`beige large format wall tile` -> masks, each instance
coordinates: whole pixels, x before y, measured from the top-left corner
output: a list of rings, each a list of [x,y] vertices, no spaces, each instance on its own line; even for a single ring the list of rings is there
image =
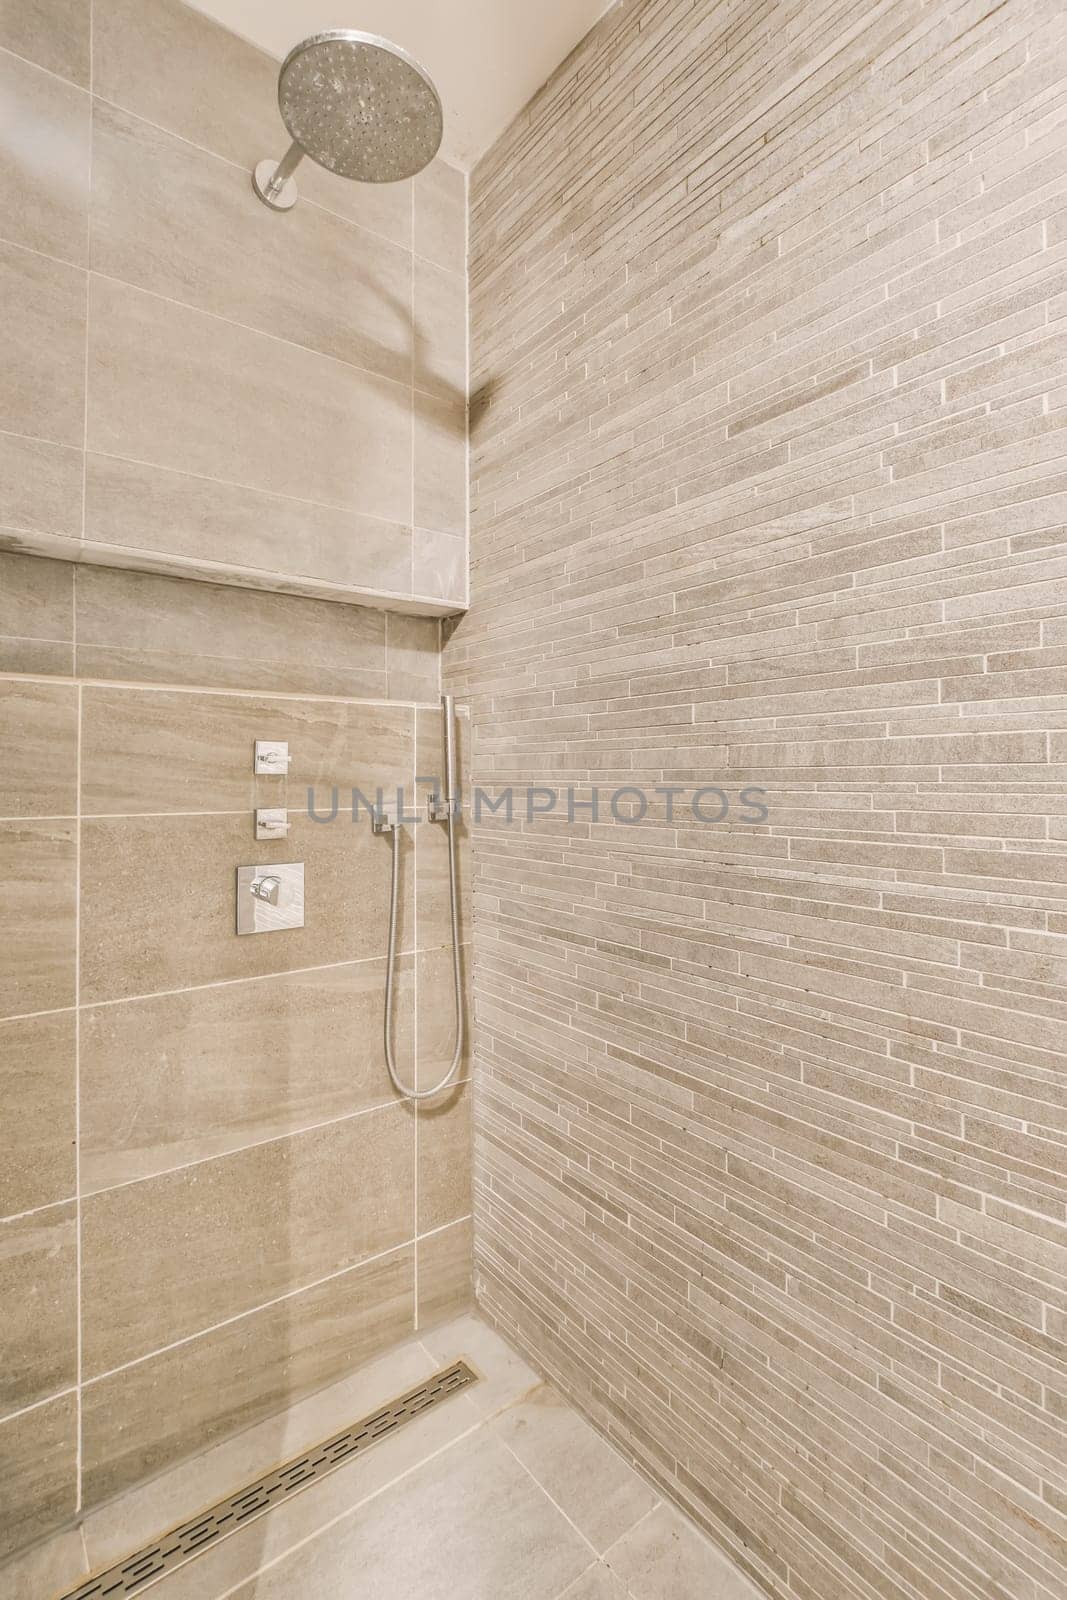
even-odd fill
[[[384,958],[239,983],[219,985],[115,1005],[86,1008],[81,1018],[81,1178],[84,1191],[102,1189],[344,1117],[394,1101],[383,1052]],[[394,1015],[398,1058],[407,1068],[412,1044],[412,957],[401,958]],[[431,1002],[439,991],[425,991]]]
[[[77,1396],[68,1394],[0,1423],[0,1472],[5,1488],[0,1518],[0,1559],[40,1538],[74,1515],[78,1496],[77,1445]]]
[[[91,261],[94,270],[407,384],[411,380],[412,253],[317,207],[306,205],[295,228],[264,206],[253,193],[247,173],[125,112],[101,104],[94,119]]]
[[[420,1234],[438,1229],[469,1215],[471,1187],[471,1090],[468,1082],[419,1107],[418,1174],[418,1230]]]
[[[420,1330],[457,1316],[471,1305],[473,1298],[472,1263],[473,1249],[473,1227],[469,1219],[449,1225],[418,1241],[418,1317]]]
[[[0,1302],[5,1307],[0,1329],[0,1415],[7,1415],[35,1405],[73,1386],[78,1378],[75,1204],[70,1202],[0,1222]]]
[[[290,1400],[331,1383],[410,1333],[413,1321],[413,1250],[408,1246],[330,1280],[84,1387],[84,1504],[91,1506],[279,1410]]]
[[[612,9],[472,175],[473,609],[447,637],[445,685],[471,701],[476,784],[563,790],[557,813],[535,824],[485,823],[474,836],[478,1293],[491,1316],[777,1600],[962,1600],[963,1594],[1057,1600],[1067,1589],[1064,1537],[1067,1219],[1064,1207],[1065,846],[1064,281],[1063,38],[1057,9],[1038,1],[740,6],[641,0]],[[645,825],[613,823],[606,802],[621,784],[682,791],[652,796]],[[735,797],[725,824],[685,819],[695,785]],[[661,1526],[641,1537],[674,1556],[672,1596],[691,1592],[684,1548]],[[739,789],[767,789],[767,819],[744,822]],[[566,813],[599,783],[606,816]],[[623,1571],[639,1594],[649,1565]]]
[[[414,713],[411,707],[351,704],[340,701],[277,699],[155,690],[89,687],[83,691],[81,806],[83,814],[225,812],[272,806],[307,811],[312,796],[316,815],[328,815],[335,787],[340,806],[351,820],[353,790],[375,803],[379,789],[390,799],[401,785],[410,789],[414,770]],[[254,749],[257,740],[276,740],[288,744],[290,763],[287,775],[254,775]]]
[[[89,76],[91,0],[0,0],[0,47],[84,87],[88,85]]]
[[[465,274],[467,266],[467,228],[466,180],[463,173],[443,160],[437,159],[414,179],[414,247],[417,254],[453,272]]]
[[[0,426],[2,430],[63,444],[82,446],[84,429],[86,306],[86,276],[82,270],[7,243],[0,243],[0,319],[5,357],[0,373]],[[5,488],[5,498],[14,493]]]
[[[0,237],[33,251],[81,265],[86,264],[90,157],[90,97],[84,90],[0,47],[0,101],[5,106],[5,159],[0,170]],[[0,18],[0,46],[3,42],[4,22]]]
[[[448,272],[416,256],[414,275],[414,332],[415,384],[418,389],[456,403],[465,403],[467,392],[466,279],[457,273]]]
[[[192,565],[202,578],[240,578],[250,587],[283,588],[326,584],[336,588],[383,590],[403,596],[411,589],[412,536],[408,527],[351,511],[268,493],[247,484],[239,485],[92,453],[86,461],[85,537],[98,550],[132,566],[178,558]],[[279,571],[291,574],[288,584],[278,579]]]
[[[375,610],[286,595],[272,595],[154,575],[84,567],[78,571],[78,671],[84,676],[252,690],[377,698],[406,698],[390,688],[388,631],[393,621]],[[428,629],[436,640],[436,624],[420,619],[403,619],[423,637]]]
[[[90,298],[89,409],[88,442],[90,449],[404,523],[410,512],[411,401],[407,387],[243,327],[105,279],[93,277]]]
[[[414,1117],[408,1106],[393,1105],[237,1153],[90,1196],[82,1202],[83,1361],[87,1375],[96,1376],[400,1245],[410,1237],[414,1190]]]
[[[0,638],[70,644],[73,638],[73,567],[69,564],[0,552]]]
[[[76,1186],[75,1153],[75,1016],[73,1010],[41,1016],[19,1018],[0,1023],[0,1102],[6,1110],[0,1125],[0,1217],[26,1212],[73,1196]]]
[[[465,533],[467,516],[467,456],[466,411],[463,404],[418,394],[415,403],[415,519],[416,527],[451,535],[458,544]],[[416,572],[416,592],[450,592],[458,585],[465,595],[466,570],[464,565],[457,576],[449,573],[449,590],[419,589],[420,575]],[[416,562],[424,554],[416,542]],[[426,585],[430,575],[422,574],[421,582]]]
[[[26,820],[0,823],[0,878],[5,888],[0,903],[0,1016],[14,1016],[72,1006],[75,998],[76,893],[76,824],[72,822]]]
[[[436,620],[392,614],[388,620],[388,693],[390,698],[435,702],[439,699],[441,678],[440,655],[441,643],[440,626]]]
[[[0,680],[0,719],[7,755],[0,773],[0,818],[73,816],[77,808],[78,690],[72,685],[35,682],[17,679]]]
[[[80,539],[82,522],[83,478],[83,458],[80,450],[35,439],[0,433],[0,541],[18,545],[21,535],[49,534],[71,541]],[[11,670],[34,670],[32,663]],[[77,546],[72,545],[67,554],[74,554]],[[20,558],[8,555],[8,561]]]
[[[229,815],[134,817],[88,820],[82,824],[81,877],[81,973],[83,1002],[92,1003],[381,955],[385,947],[389,889],[389,842],[374,835],[364,812],[360,822],[319,823],[299,812],[290,813],[291,832],[286,840],[256,842],[251,811]],[[237,866],[302,861],[305,866],[305,926],[256,937],[234,938]],[[404,913],[400,931],[402,948],[411,936],[410,912]]]

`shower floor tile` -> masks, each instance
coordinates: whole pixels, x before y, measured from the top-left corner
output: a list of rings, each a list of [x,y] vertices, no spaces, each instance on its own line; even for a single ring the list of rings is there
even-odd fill
[[[92,1515],[84,1527],[88,1564],[95,1571],[139,1549],[166,1529],[462,1356],[478,1371],[481,1381],[382,1440],[374,1448],[140,1593],[162,1600],[472,1600],[734,1600],[759,1600],[755,1589],[695,1528],[656,1494],[572,1408],[479,1319],[466,1317],[390,1353],[344,1382]],[[56,1590],[49,1584],[23,1600],[51,1600]]]

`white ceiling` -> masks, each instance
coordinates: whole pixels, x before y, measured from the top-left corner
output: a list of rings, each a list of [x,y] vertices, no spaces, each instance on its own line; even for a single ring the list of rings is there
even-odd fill
[[[297,41],[328,28],[352,27],[393,39],[416,57],[436,82],[445,107],[444,156],[466,169],[472,166],[610,5],[613,0],[192,0],[198,8],[281,60]]]

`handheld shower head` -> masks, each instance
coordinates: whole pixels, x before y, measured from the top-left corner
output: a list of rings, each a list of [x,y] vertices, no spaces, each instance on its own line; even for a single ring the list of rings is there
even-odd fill
[[[279,109],[293,142],[282,162],[261,161],[254,170],[253,186],[260,199],[275,210],[289,210],[298,198],[292,174],[305,154],[329,170],[352,180],[375,183],[396,182],[416,174],[435,157],[443,134],[443,112],[438,92],[424,70],[401,47],[371,34],[345,29],[315,35],[295,47],[283,62],[279,77]]]

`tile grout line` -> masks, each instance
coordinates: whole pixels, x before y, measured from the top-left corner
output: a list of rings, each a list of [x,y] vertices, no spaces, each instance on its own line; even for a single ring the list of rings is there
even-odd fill
[[[503,1438],[497,1433],[496,1438],[529,1479],[545,1498],[573,1529],[592,1552],[596,1563],[600,1561],[600,1555],[590,1539],[568,1514],[543,1484]]]
[[[392,519],[332,501],[318,500],[305,496],[289,494],[281,490],[264,488],[260,485],[246,485],[232,479],[218,477],[209,473],[194,471],[187,467],[171,467],[142,457],[120,454],[112,450],[93,448],[88,452],[96,457],[129,465],[146,467],[171,476],[190,479],[197,482],[251,490],[264,498],[338,513],[379,525],[382,531],[404,530],[405,525]],[[78,453],[82,447],[39,434],[22,432],[10,426],[0,426],[0,437],[14,438],[28,443],[45,444],[57,450]],[[369,587],[367,592],[379,594],[384,598],[402,601],[421,598],[416,595],[407,595],[400,591]],[[27,254],[38,255],[42,253],[6,240],[0,236],[0,243]],[[328,585],[331,580],[314,578],[312,574],[303,574],[303,581],[320,585]],[[88,271],[88,269],[73,267],[71,263],[55,257],[43,257],[76,271]],[[443,397],[430,390],[416,390],[430,398],[439,400]],[[265,571],[277,578],[277,574],[273,569],[245,568],[249,572]],[[178,554],[157,552],[156,556],[167,554],[172,559],[181,559]],[[31,534],[42,530],[14,528],[14,531],[23,531]],[[115,546],[109,548],[136,550],[136,546]],[[281,589],[272,592],[288,596],[292,591]],[[434,601],[434,596],[423,596],[427,601]],[[186,309],[197,311],[196,306],[187,306]],[[402,387],[401,380],[390,380]],[[183,307],[185,302],[173,302]],[[315,598],[299,595],[295,598]],[[113,280],[122,284],[126,280]],[[185,558],[193,562],[198,558]],[[299,578],[301,574],[294,574],[290,575]],[[55,537],[61,537],[62,533],[56,533]],[[370,376],[381,376],[371,372]],[[234,324],[240,328],[246,325]],[[448,530],[435,530],[444,533]],[[137,288],[136,284],[127,286]],[[308,347],[297,346],[303,350]],[[98,273],[94,276],[104,277]],[[229,319],[217,318],[224,321]]]
[[[76,1446],[76,1514],[81,1512],[83,1501],[83,1410],[82,1406],[84,1322],[83,1305],[83,1220],[81,1124],[81,864],[82,829],[81,815],[82,693],[79,686],[77,701],[76,796],[75,862],[74,983],[75,992],[74,1021],[74,1109],[75,1119],[74,1142],[75,1171],[76,1377],[77,1389],[76,1412],[77,1439]]]
[[[370,1106],[316,1123],[306,1125],[169,1167],[161,1168],[140,1176],[98,1188],[91,1188],[85,1191],[85,1198],[94,1198],[162,1178],[246,1153],[324,1130],[341,1126],[384,1111],[403,1109],[405,1102],[395,1094],[392,1099],[376,1102]]]
[[[174,989],[154,991],[102,1000],[83,1002],[82,1009],[92,1010],[115,1006],[148,1002],[153,1000],[250,983],[266,982],[350,967],[359,967],[382,961],[382,956],[371,956],[301,968],[288,968],[266,973],[250,974],[230,979],[215,980]],[[32,1013],[14,1013],[0,1018],[0,1024],[40,1017],[62,1015],[75,1010],[74,1005],[51,1008]],[[412,956],[417,953],[410,947],[397,953],[401,959]],[[442,945],[427,946],[423,953],[431,953],[446,946]],[[20,822],[40,819],[14,819]],[[74,817],[60,820],[75,821]],[[467,948],[467,941],[462,944],[462,948]]]
[[[83,1224],[82,1170],[81,994],[82,789],[84,690],[79,682],[76,694],[76,731],[75,784],[76,829],[75,835],[74,1008],[75,1215],[76,1401],[75,1516],[81,1515],[84,1502],[84,1423],[83,1400],[84,1366]],[[83,438],[81,468],[81,538],[85,538],[87,510],[87,474],[89,427],[89,392],[91,337],[90,277],[88,271],[91,260],[94,118],[93,106],[94,0],[90,0],[88,11],[88,104],[89,134],[85,236],[86,263],[83,386]],[[71,592],[71,640],[72,666],[76,674],[78,657],[78,600],[77,565],[72,569]]]
[[[301,702],[363,706],[385,709],[435,709],[436,702],[397,698],[315,693],[296,690],[263,690],[97,677],[86,674],[23,673],[0,671],[0,681],[28,682],[45,685],[71,684],[74,679],[83,687],[142,693],[168,693],[218,697],[249,698],[262,701]],[[417,617],[416,620],[432,622],[441,620],[435,617]],[[113,649],[117,646],[93,646],[99,649]],[[166,654],[148,650],[148,654]],[[0,554],[16,553],[0,550]],[[77,569],[80,563],[70,563]],[[259,594],[269,591],[250,591]],[[71,643],[67,640],[54,642]]]
[[[422,1104],[416,1099],[412,1101],[413,1115],[414,1169],[413,1174],[413,1218],[415,1237],[413,1291],[414,1295],[413,1312],[414,1333],[418,1333],[420,1324],[419,1297],[421,1247],[419,1237],[420,1116]],[[416,1089],[420,1088],[419,1015],[419,959],[417,953],[413,962],[413,1008],[412,1027],[413,1049],[413,1082]],[[413,940],[417,951],[420,889],[419,884],[419,831],[416,827],[412,840],[413,882]],[[412,784],[415,793],[419,761],[419,714],[416,710],[413,715],[412,755],[413,759]]]

